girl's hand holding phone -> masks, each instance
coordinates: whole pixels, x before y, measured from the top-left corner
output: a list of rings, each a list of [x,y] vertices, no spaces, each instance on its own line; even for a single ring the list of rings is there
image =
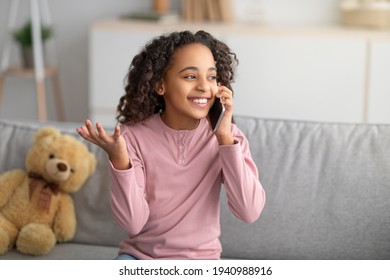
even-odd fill
[[[105,131],[101,123],[96,123],[96,130],[93,126],[90,120],[86,120],[85,125],[78,128],[76,130],[82,138],[100,147],[107,153],[110,160],[113,165],[115,169],[122,170],[127,169],[131,167],[125,141],[121,134],[119,125],[116,125],[113,135],[108,135]]]
[[[220,145],[229,145],[234,144],[234,139],[231,130],[232,119],[233,113],[233,95],[232,91],[228,88],[219,84],[218,85],[218,91],[215,97],[218,98],[225,109],[219,126],[215,132],[217,138]]]

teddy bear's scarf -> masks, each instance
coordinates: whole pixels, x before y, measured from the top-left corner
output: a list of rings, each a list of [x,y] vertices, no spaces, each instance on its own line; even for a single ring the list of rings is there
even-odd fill
[[[39,207],[47,212],[49,211],[52,194],[57,195],[59,191],[59,186],[56,184],[47,182],[42,176],[38,174],[33,172],[29,172],[28,175],[31,180],[29,185],[30,191],[29,190],[30,197],[30,201],[34,191],[37,187],[42,186],[42,188],[39,195],[38,205]]]

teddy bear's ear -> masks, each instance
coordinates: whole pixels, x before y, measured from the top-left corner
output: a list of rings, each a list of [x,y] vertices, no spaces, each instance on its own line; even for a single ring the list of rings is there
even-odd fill
[[[48,126],[49,127],[45,127],[38,130],[34,136],[34,140],[33,138],[34,143],[36,143],[42,139],[48,136],[59,136],[60,134],[59,130],[54,127]]]
[[[89,168],[89,174],[91,175],[95,172],[96,166],[96,158],[94,154],[93,153],[89,153],[89,159],[90,163]]]

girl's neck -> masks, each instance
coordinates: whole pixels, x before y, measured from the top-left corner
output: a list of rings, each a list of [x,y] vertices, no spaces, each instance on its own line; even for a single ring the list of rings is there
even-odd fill
[[[196,119],[185,119],[171,118],[166,112],[162,112],[160,115],[161,119],[164,123],[167,126],[172,129],[177,130],[192,130],[197,128],[199,124],[200,120]]]

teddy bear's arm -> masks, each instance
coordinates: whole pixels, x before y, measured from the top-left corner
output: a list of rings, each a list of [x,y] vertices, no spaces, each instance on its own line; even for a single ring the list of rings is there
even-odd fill
[[[0,208],[6,205],[10,198],[13,194],[16,189],[22,184],[25,179],[27,175],[26,172],[20,169],[14,169],[6,172],[0,175]]]
[[[55,218],[54,225],[53,229],[57,240],[61,242],[67,241],[73,238],[76,230],[76,220],[74,206],[73,201],[70,195],[66,194],[61,194],[61,196],[58,210]]]

